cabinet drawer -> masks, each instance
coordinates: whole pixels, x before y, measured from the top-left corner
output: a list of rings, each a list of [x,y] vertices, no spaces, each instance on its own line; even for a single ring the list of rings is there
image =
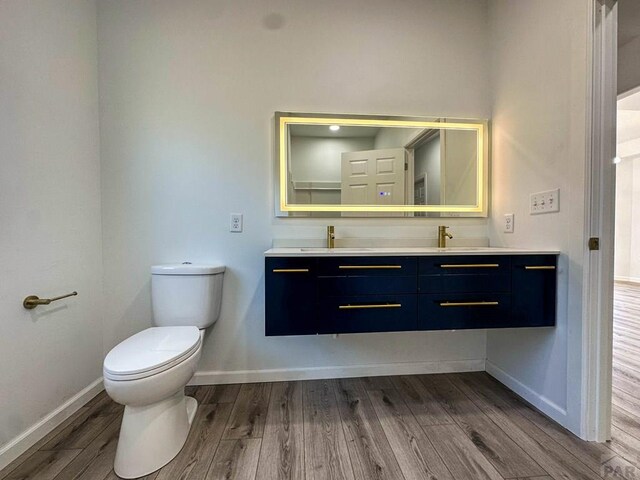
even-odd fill
[[[552,270],[550,271],[556,270],[557,264],[557,255],[517,255],[519,256],[514,256],[512,262],[514,271],[517,269],[537,271]]]
[[[323,258],[319,258],[319,274],[323,276],[405,276],[416,275],[417,271],[417,259],[414,257],[341,257]]]
[[[411,276],[382,276],[329,277],[320,277],[318,281],[319,283],[319,294],[321,298],[327,296],[346,296],[369,295],[392,294],[415,294],[417,291],[417,278],[415,275]]]
[[[362,296],[328,297],[321,302],[319,314],[319,332],[324,333],[350,333],[373,332],[408,331],[417,329],[416,315],[417,307],[417,295],[377,295],[375,296]]]
[[[267,275],[272,273],[285,274],[292,274],[309,273],[313,275],[317,275],[317,259],[308,257],[267,257],[265,260],[265,269]]]
[[[511,288],[511,279],[509,273],[501,273],[497,274],[464,274],[442,275],[422,275],[418,277],[418,284],[419,292],[426,293],[439,293],[443,292],[458,293],[487,293],[491,292],[502,293],[508,293]]]
[[[459,294],[455,295],[441,294],[418,295],[418,328],[422,330],[495,328],[506,327],[510,326],[511,295],[507,294]]]
[[[472,274],[508,274],[511,264],[509,256],[490,256],[478,255],[476,256],[457,256],[435,257],[420,257],[419,264],[419,275],[449,275]]]

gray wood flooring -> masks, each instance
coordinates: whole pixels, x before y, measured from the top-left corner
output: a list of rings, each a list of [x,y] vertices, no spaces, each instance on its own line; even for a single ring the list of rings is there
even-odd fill
[[[612,415],[612,439],[608,445],[617,455],[640,467],[640,288],[639,284],[616,282],[614,293],[613,366]],[[634,471],[636,477],[629,477],[640,479],[640,468]]]
[[[585,443],[534,409],[485,373],[402,376],[235,385],[188,387],[188,393],[199,401],[199,408],[185,447],[174,460],[146,480],[257,479],[436,480],[503,480],[507,479],[556,480],[640,479],[640,290],[640,286],[617,284],[615,308],[613,440],[605,444]],[[118,480],[112,468],[123,408],[111,401],[104,391],[0,473],[0,480]]]

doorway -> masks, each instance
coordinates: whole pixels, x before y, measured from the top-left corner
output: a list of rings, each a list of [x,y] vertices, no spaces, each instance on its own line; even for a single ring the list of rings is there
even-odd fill
[[[614,288],[612,378],[611,445],[631,452],[631,446],[640,442],[640,256],[638,252],[640,248],[640,92],[620,98],[617,103],[617,155],[614,162],[616,166]]]

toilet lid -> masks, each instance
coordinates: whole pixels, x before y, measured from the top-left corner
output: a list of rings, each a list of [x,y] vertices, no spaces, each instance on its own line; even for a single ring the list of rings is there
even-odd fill
[[[226,267],[222,265],[202,264],[192,264],[188,262],[180,264],[172,264],[156,265],[151,267],[151,271],[152,275],[213,275],[223,273],[225,272]]]
[[[200,330],[194,326],[174,326],[170,327],[152,327],[135,334],[114,347],[106,356],[103,366],[105,375],[122,376],[135,375],[160,369],[171,366],[188,357],[198,348],[200,341]]]

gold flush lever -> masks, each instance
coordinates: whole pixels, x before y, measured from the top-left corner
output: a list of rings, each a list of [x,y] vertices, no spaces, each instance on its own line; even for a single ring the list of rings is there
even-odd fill
[[[79,295],[76,291],[72,292],[72,293],[48,299],[42,299],[34,295],[28,296],[24,299],[23,304],[24,309],[33,309],[40,305],[48,305],[53,302],[59,300],[73,296]]]

